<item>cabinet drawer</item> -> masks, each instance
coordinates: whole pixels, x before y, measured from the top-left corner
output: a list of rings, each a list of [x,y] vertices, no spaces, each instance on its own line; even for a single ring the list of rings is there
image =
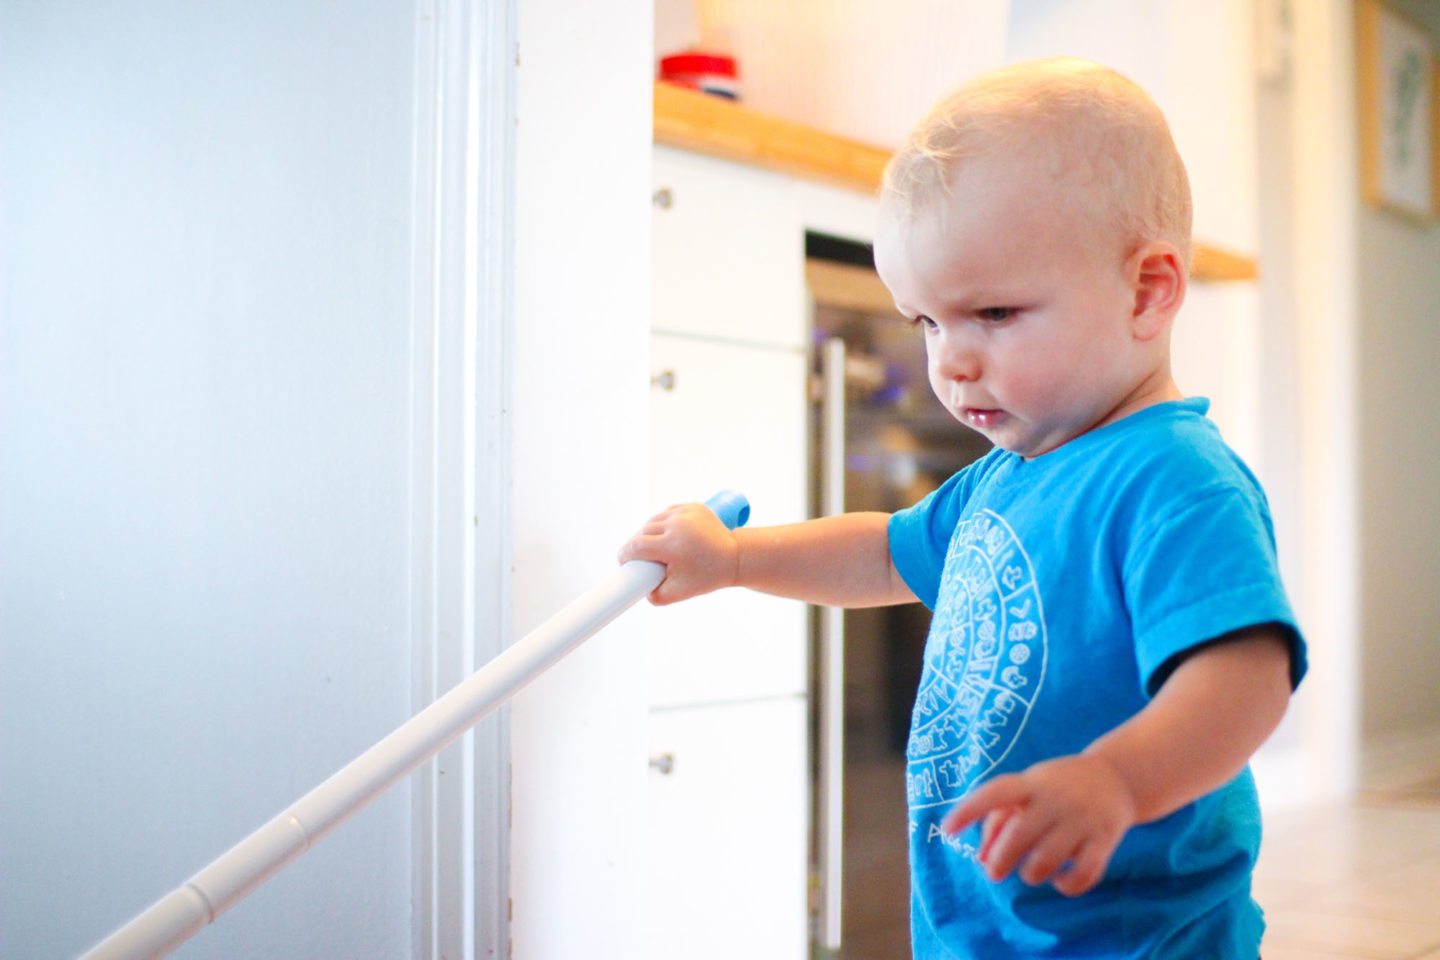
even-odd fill
[[[650,958],[802,960],[807,956],[808,796],[805,704],[800,698],[660,712],[651,714],[651,768],[648,809]]]
[[[657,148],[654,153],[654,191],[652,250],[652,325],[655,329],[747,342],[803,347],[806,325],[806,297],[804,283],[804,232],[793,184],[779,175],[681,151]]]
[[[676,502],[702,499],[723,488],[739,489],[752,500],[752,522],[760,526],[796,522],[806,518],[806,358],[799,351],[708,342],[656,333],[652,338],[652,375],[657,382],[651,402],[651,488],[655,510]],[[672,606],[646,610],[650,705],[663,706],[804,692],[806,684],[808,622],[805,604],[740,590],[726,590]]]

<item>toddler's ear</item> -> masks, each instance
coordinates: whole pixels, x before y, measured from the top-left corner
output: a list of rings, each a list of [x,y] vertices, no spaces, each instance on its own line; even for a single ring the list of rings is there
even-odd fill
[[[1133,316],[1135,335],[1142,340],[1153,339],[1166,329],[1183,303],[1187,288],[1187,275],[1178,250],[1169,242],[1152,242],[1141,247],[1131,258],[1128,265],[1135,295]]]

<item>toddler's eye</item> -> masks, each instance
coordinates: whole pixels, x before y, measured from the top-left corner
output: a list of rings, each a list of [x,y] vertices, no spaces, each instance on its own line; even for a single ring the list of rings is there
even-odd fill
[[[1002,322],[1013,318],[1018,311],[1016,308],[1006,307],[989,307],[976,310],[976,316],[981,320],[993,323]]]
[[[927,316],[919,315],[910,320],[912,326],[923,327],[926,331],[933,330],[937,328],[935,321]]]

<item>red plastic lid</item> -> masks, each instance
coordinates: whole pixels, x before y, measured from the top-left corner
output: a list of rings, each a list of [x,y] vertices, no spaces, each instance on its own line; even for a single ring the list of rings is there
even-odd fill
[[[733,57],[696,51],[690,51],[662,58],[660,62],[661,76],[703,74],[736,77],[736,62]]]

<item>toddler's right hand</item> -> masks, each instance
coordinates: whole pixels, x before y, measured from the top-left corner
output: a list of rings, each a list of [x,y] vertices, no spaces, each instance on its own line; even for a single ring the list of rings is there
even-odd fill
[[[672,506],[653,517],[620,550],[618,559],[622,563],[634,560],[647,560],[666,564],[666,578],[649,596],[654,605],[664,605],[737,584],[739,569],[739,546],[735,535],[705,504],[691,503]]]

